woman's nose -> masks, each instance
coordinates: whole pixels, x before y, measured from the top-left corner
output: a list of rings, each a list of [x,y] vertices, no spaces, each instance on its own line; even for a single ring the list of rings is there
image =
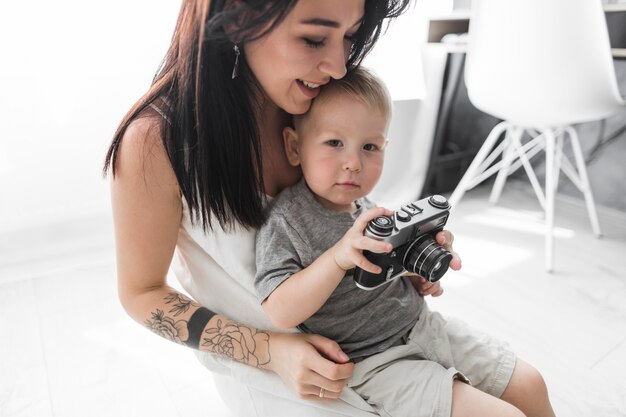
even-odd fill
[[[347,53],[343,45],[338,45],[327,48],[327,52],[323,57],[318,67],[321,72],[335,79],[341,79],[346,75],[347,71],[346,65],[347,57]]]

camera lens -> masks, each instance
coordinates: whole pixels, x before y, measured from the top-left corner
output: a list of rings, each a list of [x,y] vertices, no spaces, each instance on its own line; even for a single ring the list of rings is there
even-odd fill
[[[370,232],[378,236],[388,236],[392,233],[393,229],[393,221],[390,217],[386,216],[378,216],[369,222],[367,228]]]
[[[436,242],[433,236],[425,234],[413,241],[405,253],[403,265],[408,271],[416,273],[432,282],[436,282],[444,275],[448,268],[453,255]]]

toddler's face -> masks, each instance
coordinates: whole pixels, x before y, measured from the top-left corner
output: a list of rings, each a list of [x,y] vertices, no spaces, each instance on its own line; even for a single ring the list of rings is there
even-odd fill
[[[294,141],[291,146],[287,137],[287,150],[291,163],[300,164],[307,183],[323,206],[338,211],[353,211],[355,207],[353,201],[370,193],[379,179],[382,172],[388,122],[387,118],[378,108],[370,106],[346,94],[337,93],[312,107],[311,111],[299,123],[297,131],[292,131]],[[290,151],[295,143],[296,151]]]

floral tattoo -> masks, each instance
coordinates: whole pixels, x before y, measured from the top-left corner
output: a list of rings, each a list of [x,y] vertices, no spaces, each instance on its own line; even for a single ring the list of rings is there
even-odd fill
[[[145,323],[148,328],[158,335],[180,344],[184,344],[188,337],[187,321],[183,320],[175,321],[170,317],[166,316],[162,310],[157,309],[157,311],[152,313],[152,319],[147,319]]]
[[[200,307],[200,305],[196,303],[192,300],[178,293],[172,292],[165,298],[166,304],[174,304],[173,308],[169,312],[174,314],[175,317],[179,315],[188,311],[191,306]]]
[[[152,312],[152,318],[145,321],[146,326],[155,333],[167,339],[183,345],[189,337],[188,322],[185,320],[177,320],[165,314],[163,310],[157,309],[156,312]],[[173,307],[168,311],[176,317],[188,311],[191,306],[199,307],[199,305],[190,299],[176,292],[170,292],[164,299],[167,304],[173,304]]]
[[[216,328],[211,328],[206,330],[201,345],[211,351],[220,354],[251,366],[260,367],[269,363],[271,359],[269,352],[269,333],[246,327],[231,321],[225,322],[218,320]]]
[[[269,349],[269,333],[244,326],[232,321],[225,322],[217,319],[217,327],[205,329],[200,344],[201,349],[213,352],[252,366],[261,367],[268,364],[271,360]],[[171,292],[164,299],[166,303],[173,306],[167,313],[172,313],[173,317],[159,309],[152,313],[151,319],[145,320],[145,325],[156,334],[179,344],[185,345],[189,338],[190,332],[188,320],[176,320],[175,317],[187,312],[190,307],[201,307],[197,303],[179,293]]]

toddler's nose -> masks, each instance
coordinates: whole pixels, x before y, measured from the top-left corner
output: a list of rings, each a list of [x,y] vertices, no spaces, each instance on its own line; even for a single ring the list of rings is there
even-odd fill
[[[344,170],[357,172],[361,170],[361,162],[359,158],[355,156],[349,155],[344,162]]]

